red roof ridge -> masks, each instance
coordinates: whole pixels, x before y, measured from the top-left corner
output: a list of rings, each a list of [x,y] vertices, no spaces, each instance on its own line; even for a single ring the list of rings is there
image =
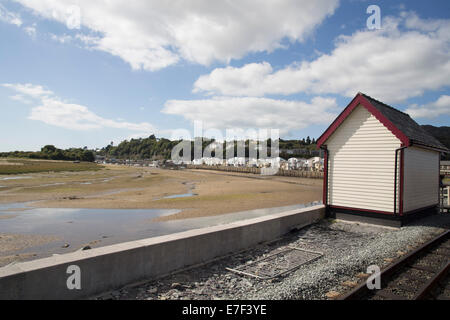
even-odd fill
[[[400,113],[409,117],[410,117],[410,115],[389,105],[370,96],[361,92],[358,92],[358,94],[363,95],[365,97],[375,101],[390,109]]]
[[[350,114],[357,106],[361,105],[364,107],[373,115],[389,130],[401,141],[404,146],[410,146],[410,139],[386,117],[374,106],[372,104],[367,98],[377,101],[369,96],[367,96],[363,93],[359,92],[357,94],[347,106],[320,137],[317,141],[317,146],[320,148],[324,143],[341,124]],[[398,110],[389,106],[392,109],[398,111]]]

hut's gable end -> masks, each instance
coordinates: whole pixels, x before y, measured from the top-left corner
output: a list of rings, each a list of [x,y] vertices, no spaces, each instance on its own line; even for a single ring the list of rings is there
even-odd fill
[[[373,210],[388,212],[393,212],[394,202],[394,181],[393,176],[395,168],[395,150],[401,146],[401,141],[369,111],[363,105],[358,105],[327,139],[326,143],[329,153],[328,184],[329,188],[328,197],[328,205]]]
[[[414,211],[414,210],[438,204],[438,199],[437,195],[439,191],[439,187],[438,183],[439,179],[439,153],[437,152],[415,147],[411,147],[404,150],[404,153],[404,206],[404,212]]]

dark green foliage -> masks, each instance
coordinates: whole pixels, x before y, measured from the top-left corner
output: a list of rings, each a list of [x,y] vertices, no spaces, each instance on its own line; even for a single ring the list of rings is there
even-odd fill
[[[157,139],[153,134],[147,138],[131,139],[130,141],[126,140],[114,147],[112,143],[97,152],[98,155],[106,156],[111,158],[124,159],[170,159],[172,149],[181,141],[171,141],[165,138]]]
[[[135,160],[146,159],[170,159],[172,150],[181,140],[171,141],[164,138],[157,138],[153,135],[147,138],[133,139],[123,141],[116,146],[111,143],[96,153],[99,155],[119,159],[131,159]],[[315,140],[308,137],[306,140],[287,140],[279,139],[280,156],[285,157],[300,156],[309,157],[318,152],[316,147]],[[282,150],[287,149],[302,149],[300,153],[291,155],[283,154]],[[203,150],[215,139],[203,138],[202,144]],[[249,141],[245,140],[245,157],[249,157]],[[194,159],[194,141],[191,141],[191,159]],[[268,156],[270,156],[270,150],[271,142],[269,138],[267,142],[268,152]],[[234,155],[237,156],[237,141],[234,141]],[[226,158],[226,151],[225,144],[223,144],[223,158]],[[212,149],[211,156],[219,156]],[[230,141],[226,144],[230,149]]]
[[[424,129],[438,140],[445,146],[449,149],[450,149],[450,127],[447,126],[437,127],[430,125],[422,125],[422,129],[423,127]],[[450,154],[445,154],[442,159],[445,160],[450,160]]]
[[[72,148],[64,150],[59,149],[52,145],[45,145],[40,151],[36,152],[28,152],[20,151],[8,152],[4,152],[0,153],[0,157],[25,158],[36,159],[59,160],[79,161],[92,162],[96,159],[93,151],[85,149],[79,148]]]

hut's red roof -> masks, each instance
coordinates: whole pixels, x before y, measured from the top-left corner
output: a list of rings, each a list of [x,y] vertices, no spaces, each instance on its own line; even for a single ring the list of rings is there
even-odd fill
[[[329,137],[359,104],[364,107],[372,114],[385,126],[401,141],[403,146],[409,146],[413,144],[421,145],[437,149],[443,151],[448,152],[449,150],[412,119],[409,115],[383,103],[362,93],[358,93],[350,103],[319,138],[317,142],[318,147],[322,146]]]

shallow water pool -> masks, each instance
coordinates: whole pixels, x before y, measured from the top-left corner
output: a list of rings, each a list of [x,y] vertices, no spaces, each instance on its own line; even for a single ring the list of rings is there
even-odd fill
[[[303,208],[320,202],[273,208],[259,209],[213,216],[160,222],[153,221],[154,218],[177,213],[181,210],[169,209],[95,209],[63,208],[40,208],[30,207],[31,203],[0,204],[0,233],[49,235],[56,236],[59,240],[42,245],[27,248],[13,253],[37,253],[36,258],[47,256],[57,253],[64,253],[77,250],[84,246],[97,247],[123,242],[158,236],[205,227],[223,224],[246,219],[259,217],[289,210]]]

